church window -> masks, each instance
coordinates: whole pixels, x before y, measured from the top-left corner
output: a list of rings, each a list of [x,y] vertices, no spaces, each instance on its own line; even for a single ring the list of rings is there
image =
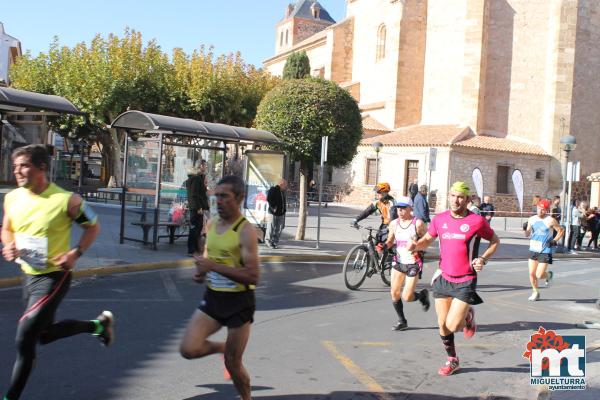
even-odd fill
[[[511,167],[504,165],[498,165],[497,170],[496,193],[501,194],[510,194],[509,189],[509,181],[511,173]]]
[[[282,47],[283,46],[284,34],[282,30],[280,33],[280,47]]]
[[[377,167],[377,159],[375,158],[368,158],[366,160],[365,183],[367,185],[375,185],[377,182],[377,177],[376,175],[378,174]]]
[[[386,28],[385,24],[383,24],[379,26],[377,34],[376,60],[377,61],[381,60],[381,59],[385,58],[386,36]]]
[[[285,35],[285,44],[288,45],[288,42],[289,30],[286,30]]]

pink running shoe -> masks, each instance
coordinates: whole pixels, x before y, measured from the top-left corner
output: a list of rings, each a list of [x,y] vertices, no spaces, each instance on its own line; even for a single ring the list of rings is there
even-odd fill
[[[438,370],[438,374],[444,376],[448,376],[453,374],[460,369],[459,363],[459,359],[455,357],[448,357],[447,361],[446,361],[445,365]]]
[[[465,338],[468,339],[472,338],[475,334],[477,330],[477,326],[475,320],[475,312],[473,308],[474,307],[469,307],[469,309],[466,318],[466,324],[464,328],[463,329],[463,333]]]

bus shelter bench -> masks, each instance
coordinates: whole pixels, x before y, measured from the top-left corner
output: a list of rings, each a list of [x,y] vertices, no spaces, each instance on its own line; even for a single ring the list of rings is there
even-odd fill
[[[161,221],[156,224],[160,227],[166,227],[168,231],[169,244],[173,244],[176,236],[180,237],[181,235],[176,235],[175,233],[177,228],[181,227],[181,224],[175,222],[165,221]],[[147,244],[149,243],[148,239],[150,230],[153,228],[154,224],[153,222],[146,222],[141,221],[139,222],[132,222],[131,224],[135,226],[140,226],[143,231],[143,243]]]

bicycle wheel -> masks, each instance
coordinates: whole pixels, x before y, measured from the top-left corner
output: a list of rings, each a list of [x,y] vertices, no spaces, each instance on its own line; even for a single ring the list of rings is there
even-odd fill
[[[380,274],[382,281],[388,286],[392,285],[391,284],[391,276],[392,266],[391,261],[385,263]]]
[[[354,247],[349,251],[343,265],[344,282],[347,288],[351,290],[356,290],[361,286],[365,279],[369,268],[370,260],[367,247],[361,244]]]

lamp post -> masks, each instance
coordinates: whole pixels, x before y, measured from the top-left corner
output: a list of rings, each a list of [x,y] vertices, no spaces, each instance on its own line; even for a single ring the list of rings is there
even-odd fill
[[[571,179],[567,177],[567,167],[569,159],[569,155],[571,151],[575,149],[577,144],[574,136],[570,135],[566,135],[560,138],[560,148],[564,151],[565,155],[562,167],[563,182],[562,193],[562,212],[561,210],[562,218],[562,222],[565,226],[567,235],[569,226],[567,225],[568,221],[568,213],[570,213],[569,205],[567,203],[567,181]],[[566,240],[568,240],[566,233],[562,240],[563,248]]]
[[[379,182],[379,153],[383,147],[384,146],[383,143],[379,142],[376,142],[372,143],[372,147],[373,147],[376,153],[376,180],[375,184],[378,184]]]

